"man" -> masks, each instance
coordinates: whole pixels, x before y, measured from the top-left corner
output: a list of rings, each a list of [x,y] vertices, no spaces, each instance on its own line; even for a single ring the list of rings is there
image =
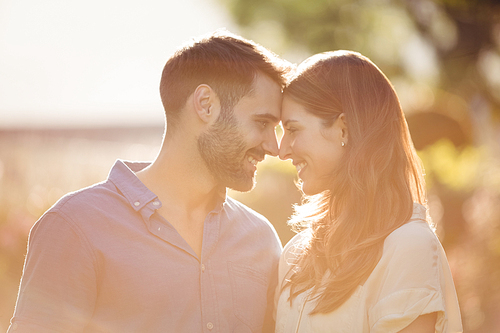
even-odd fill
[[[116,162],[106,181],[66,196],[40,218],[30,233],[28,251],[15,312],[8,332],[258,332],[272,328],[272,293],[276,285],[276,270],[281,247],[277,234],[266,219],[233,199],[226,197],[226,187],[246,192],[253,187],[256,164],[265,158],[265,154],[278,155],[278,150],[274,128],[280,117],[281,95],[286,65],[274,55],[254,43],[226,32],[217,32],[179,49],[165,65],[160,85],[160,92],[168,124],[160,153],[152,164]]]

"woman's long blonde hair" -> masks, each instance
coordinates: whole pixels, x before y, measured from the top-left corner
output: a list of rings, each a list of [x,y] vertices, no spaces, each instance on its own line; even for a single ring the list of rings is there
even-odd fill
[[[408,221],[412,214],[414,201],[426,206],[426,197],[422,166],[413,146],[406,121],[394,88],[380,69],[367,58],[356,52],[338,51],[319,54],[308,59],[300,65],[297,72],[285,89],[284,94],[300,104],[309,112],[323,119],[328,127],[342,112],[345,116],[348,138],[343,161],[332,176],[327,191],[312,197],[305,197],[302,205],[297,207],[290,223],[296,229],[310,228],[311,235],[298,258],[294,268],[288,274],[284,288],[290,287],[290,303],[299,294],[313,287],[317,303],[313,313],[328,313],[338,308],[350,297],[358,286],[364,283],[380,259],[385,238],[393,231]]]

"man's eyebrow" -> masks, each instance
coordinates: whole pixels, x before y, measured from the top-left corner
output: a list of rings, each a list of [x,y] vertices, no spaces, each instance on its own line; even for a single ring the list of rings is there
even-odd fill
[[[267,119],[274,123],[279,123],[280,119],[275,116],[269,113],[262,113],[260,114],[255,114],[254,117],[255,118],[263,119]]]

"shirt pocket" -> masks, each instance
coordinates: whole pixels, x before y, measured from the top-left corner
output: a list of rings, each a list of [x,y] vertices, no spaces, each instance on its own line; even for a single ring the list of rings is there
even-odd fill
[[[264,274],[250,267],[228,262],[228,267],[230,275],[231,288],[234,312],[235,316],[253,332],[260,332],[262,329],[267,306],[267,296],[268,282]]]

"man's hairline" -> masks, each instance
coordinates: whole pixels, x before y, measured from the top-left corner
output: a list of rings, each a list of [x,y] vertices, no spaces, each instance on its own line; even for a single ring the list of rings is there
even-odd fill
[[[273,82],[277,84],[280,88],[281,93],[283,93],[283,84],[274,78],[263,71],[259,69],[256,69],[255,73],[254,73],[249,91],[240,97],[237,102],[233,105],[233,109],[244,97],[249,97],[254,96],[255,91],[256,89],[256,85],[257,77],[260,75],[269,79]]]

